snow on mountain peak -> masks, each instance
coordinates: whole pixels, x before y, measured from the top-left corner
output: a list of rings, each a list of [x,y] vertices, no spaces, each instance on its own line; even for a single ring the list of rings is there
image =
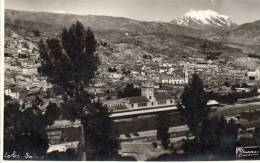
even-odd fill
[[[232,25],[232,23],[229,17],[225,15],[218,14],[217,12],[210,10],[197,10],[199,11],[193,10],[188,11],[183,17],[176,19],[175,22],[179,25],[189,26],[192,25],[204,25],[211,26],[224,27],[228,27]]]

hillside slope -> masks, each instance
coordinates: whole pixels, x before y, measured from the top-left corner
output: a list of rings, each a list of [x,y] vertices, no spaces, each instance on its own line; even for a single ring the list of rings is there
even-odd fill
[[[33,37],[33,31],[37,30],[48,35],[48,37],[52,37],[61,32],[62,28],[67,27],[79,19],[82,22],[84,26],[92,28],[97,36],[98,39],[103,41],[112,46],[103,54],[108,54],[107,56],[114,56],[120,59],[125,57],[134,59],[138,59],[142,58],[142,55],[147,54],[154,56],[163,56],[177,59],[191,57],[205,57],[201,52],[201,45],[206,44],[211,46],[208,47],[210,51],[217,51],[221,53],[221,56],[230,57],[241,55],[242,51],[239,49],[223,45],[221,42],[213,42],[201,37],[205,34],[205,31],[200,30],[178,25],[176,24],[160,22],[147,22],[118,17],[88,15],[84,16],[68,14],[45,13],[41,12],[29,12],[25,11],[5,10],[5,18],[6,30],[13,30],[19,34],[31,37]]]

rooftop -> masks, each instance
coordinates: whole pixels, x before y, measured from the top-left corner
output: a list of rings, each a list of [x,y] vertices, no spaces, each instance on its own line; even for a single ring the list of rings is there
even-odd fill
[[[174,97],[168,94],[164,93],[157,93],[154,95],[156,100],[159,101],[164,100],[173,99]]]
[[[150,101],[146,98],[148,97],[142,96],[134,96],[132,97],[128,97],[129,103],[135,103],[144,102],[148,102]]]

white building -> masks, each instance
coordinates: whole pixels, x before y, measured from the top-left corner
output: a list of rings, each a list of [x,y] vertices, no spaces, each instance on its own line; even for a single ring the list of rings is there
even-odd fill
[[[176,85],[187,84],[189,79],[188,78],[188,68],[189,67],[185,66],[184,65],[183,76],[182,78],[171,77],[169,76],[161,77],[160,82],[164,84],[169,84]]]
[[[176,85],[181,84],[185,84],[185,82],[184,78],[179,78],[169,77],[165,77],[161,79],[161,83],[166,84],[171,84]]]
[[[258,68],[254,71],[248,71],[246,75],[249,81],[250,80],[254,80],[252,81],[259,80],[260,80],[260,72]]]
[[[137,96],[119,99],[113,100],[109,100],[104,102],[103,104],[113,111],[117,111],[129,109],[130,110],[143,109],[156,108],[160,107],[171,106],[176,105],[175,98],[174,96],[164,93],[155,93],[154,89],[154,85],[152,82],[148,82],[142,85],[141,93],[141,96]]]
[[[15,99],[19,99],[20,95],[20,93],[14,89],[10,88],[5,88],[4,90],[4,94],[11,97]]]

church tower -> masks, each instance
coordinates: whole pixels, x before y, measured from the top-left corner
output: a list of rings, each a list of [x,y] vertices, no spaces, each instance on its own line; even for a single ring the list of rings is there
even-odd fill
[[[142,85],[141,92],[141,96],[145,96],[149,101],[155,101],[154,92],[154,81],[153,83],[152,78],[151,73],[152,75],[151,71],[150,73],[151,69],[149,69],[148,74],[148,79],[146,83],[145,81]],[[151,64],[151,58],[149,62],[150,66],[148,67],[152,67]]]
[[[189,80],[188,73],[188,66],[186,64],[184,67],[184,83],[187,84],[188,84]]]
[[[150,81],[147,82],[142,84],[141,92],[141,96],[143,96],[148,97],[146,98],[150,101],[154,101],[155,100],[154,93],[154,83]]]

